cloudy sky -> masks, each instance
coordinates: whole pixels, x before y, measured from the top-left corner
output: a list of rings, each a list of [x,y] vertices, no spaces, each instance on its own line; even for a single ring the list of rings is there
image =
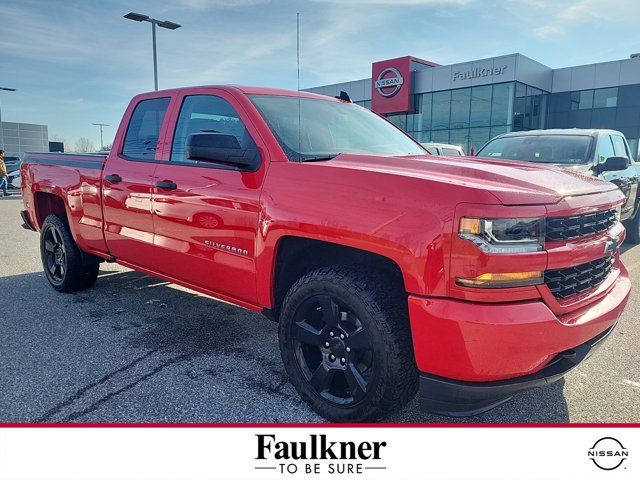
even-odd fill
[[[295,35],[296,11],[301,13],[302,88],[369,77],[373,61],[408,55],[446,64],[518,52],[554,68],[624,58],[640,49],[640,0],[199,0],[152,1],[148,0],[0,0],[0,85],[19,89],[14,93],[0,92],[3,120],[48,124],[50,137],[59,136],[72,145],[83,135],[99,144],[99,130],[90,123],[102,122],[114,125],[105,130],[105,143],[110,143],[127,102],[134,94],[153,89],[150,24],[124,20],[122,16],[132,10],[182,24],[182,29],[158,31],[159,73],[160,88],[202,84],[230,83],[289,88],[296,88]]]

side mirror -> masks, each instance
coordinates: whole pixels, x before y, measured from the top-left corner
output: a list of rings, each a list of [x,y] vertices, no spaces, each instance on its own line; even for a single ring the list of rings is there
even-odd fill
[[[599,172],[606,171],[617,171],[626,170],[629,166],[630,162],[628,158],[619,156],[614,156],[606,159],[602,164],[598,165]]]
[[[186,159],[230,165],[250,170],[256,169],[259,163],[259,154],[257,149],[242,149],[235,135],[213,132],[202,132],[189,135],[186,142],[185,149]]]

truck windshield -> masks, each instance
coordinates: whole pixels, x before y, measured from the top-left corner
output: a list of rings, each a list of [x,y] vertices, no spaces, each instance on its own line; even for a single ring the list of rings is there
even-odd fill
[[[317,99],[284,96],[252,95],[251,99],[263,116],[290,161],[313,161],[330,159],[341,153],[372,154],[388,156],[421,155],[425,154],[425,150],[395,127],[372,112],[355,104]]]
[[[528,161],[539,163],[570,164],[582,164],[587,162],[590,147],[592,140],[590,136],[582,135],[522,135],[498,138],[489,142],[477,153],[477,157]]]

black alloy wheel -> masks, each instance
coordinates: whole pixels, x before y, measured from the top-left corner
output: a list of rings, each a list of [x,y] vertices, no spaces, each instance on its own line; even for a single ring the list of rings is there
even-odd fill
[[[95,256],[82,252],[74,240],[66,220],[54,214],[47,216],[41,227],[40,249],[43,267],[46,277],[53,288],[61,292],[73,292],[83,290],[92,286],[96,282],[99,272],[99,266],[100,260]]]
[[[367,334],[360,320],[349,308],[327,294],[321,294],[309,298],[300,305],[291,324],[291,332],[297,364],[310,388],[318,395],[333,404],[341,406],[353,406],[362,400],[366,394],[375,369],[372,347]]]
[[[44,255],[45,263],[44,267],[48,270],[48,279],[54,284],[59,285],[63,283],[67,268],[66,262],[67,257],[61,233],[56,225],[52,225],[43,232],[44,240]]]
[[[311,271],[302,276],[289,289],[279,309],[279,340],[282,359],[291,382],[301,397],[316,413],[329,420],[339,422],[368,421],[378,419],[406,404],[416,394],[418,383],[417,369],[414,358],[405,293],[400,282],[395,282],[386,275],[359,265],[335,265]]]

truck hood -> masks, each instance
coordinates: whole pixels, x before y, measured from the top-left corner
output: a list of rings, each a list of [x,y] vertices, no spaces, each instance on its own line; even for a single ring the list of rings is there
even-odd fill
[[[476,157],[422,156],[410,156],[396,157],[353,154],[340,154],[328,163],[335,167],[364,170],[411,177],[457,185],[491,192],[503,205],[516,205],[555,204],[565,197],[613,191],[618,188],[614,184],[570,170],[527,162],[490,159],[480,159]]]

